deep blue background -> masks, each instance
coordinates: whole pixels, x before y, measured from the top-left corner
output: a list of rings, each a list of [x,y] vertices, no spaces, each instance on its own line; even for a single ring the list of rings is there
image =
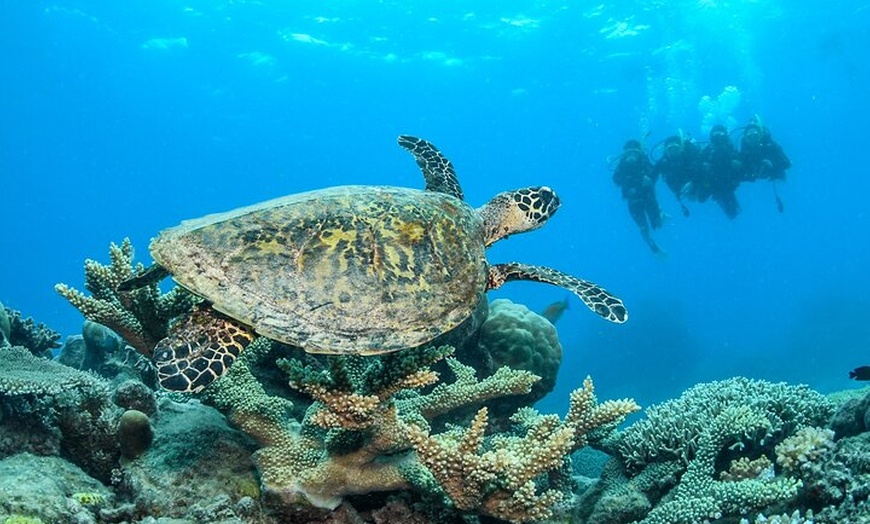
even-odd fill
[[[81,316],[52,290],[57,281],[81,288],[84,258],[107,261],[107,244],[131,237],[143,262],[151,235],[182,220],[302,190],[343,183],[422,185],[415,163],[394,142],[400,132],[429,138],[454,161],[468,199],[477,206],[502,189],[546,183],[557,189],[565,205],[545,229],[494,245],[489,260],[547,264],[598,282],[625,299],[631,310],[631,322],[619,327],[599,320],[575,300],[558,325],[566,355],[561,378],[546,407],[563,408],[567,394],[590,372],[603,398],[633,395],[646,404],[675,395],[695,382],[736,375],[809,383],[823,391],[853,386],[845,376],[852,367],[870,363],[870,256],[867,171],[870,73],[864,53],[870,48],[870,11],[864,2],[827,2],[811,8],[782,1],[723,1],[627,2],[575,8],[577,2],[311,1],[278,2],[146,1],[6,2],[0,22],[0,216],[0,301],[68,335],[80,331]],[[650,131],[649,146],[679,129],[703,139],[701,97],[716,98],[728,85],[738,88],[742,98],[729,116],[739,125],[758,112],[795,164],[779,189],[786,211],[778,214],[769,182],[744,185],[737,191],[744,213],[731,222],[712,204],[694,206],[692,218],[684,219],[671,196],[659,188],[660,201],[672,218],[656,238],[670,256],[656,259],[643,244],[610,177],[607,156],[618,152],[625,139]],[[538,310],[566,295],[560,288],[512,283],[492,296],[512,298]]]

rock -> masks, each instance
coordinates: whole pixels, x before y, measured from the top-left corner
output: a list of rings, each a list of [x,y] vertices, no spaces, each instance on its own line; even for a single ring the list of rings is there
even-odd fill
[[[149,418],[147,414],[137,410],[126,410],[119,419],[118,436],[121,453],[123,457],[129,460],[135,459],[142,455],[148,449],[152,443],[154,438],[154,431]]]
[[[69,497],[71,493],[94,493],[107,500],[112,497],[111,492],[97,480],[89,476],[78,467],[58,457],[43,457],[23,452],[0,461],[0,522],[12,514],[26,515],[33,518],[38,518],[47,523],[81,522],[81,506]]]

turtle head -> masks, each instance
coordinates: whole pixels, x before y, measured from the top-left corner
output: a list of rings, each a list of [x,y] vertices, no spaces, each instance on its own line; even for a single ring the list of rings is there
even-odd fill
[[[478,213],[484,223],[484,240],[487,247],[497,241],[513,234],[527,232],[541,227],[556,211],[560,205],[560,201],[554,190],[546,186],[519,189],[500,193],[479,209]]]

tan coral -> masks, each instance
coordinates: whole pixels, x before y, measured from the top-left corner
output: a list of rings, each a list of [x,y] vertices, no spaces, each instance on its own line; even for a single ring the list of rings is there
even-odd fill
[[[477,511],[515,523],[549,518],[552,505],[561,500],[562,494],[554,489],[537,493],[534,478],[561,465],[573,444],[573,426],[543,423],[535,430],[529,431],[525,437],[503,438],[494,443],[495,449],[483,452],[483,438],[487,424],[487,408],[481,408],[468,428],[460,434],[450,433],[433,436],[415,426],[409,432],[420,460],[430,471],[457,508],[468,511]]]
[[[628,415],[642,409],[633,399],[608,400],[598,405],[594,391],[594,386],[591,377],[587,376],[582,387],[571,392],[569,410],[564,423],[575,426],[575,450],[587,444],[586,435],[594,429],[621,421]]]
[[[543,474],[561,467],[567,455],[586,443],[586,435],[589,431],[621,421],[625,416],[641,408],[632,400],[610,401],[598,405],[591,379],[587,377],[582,387],[571,394],[571,406],[564,422],[555,416],[540,416],[529,410],[521,412],[514,420],[525,424],[528,428],[524,436],[497,435],[489,440],[489,450],[483,451],[487,416],[486,407],[480,410],[468,429],[461,432],[452,431],[432,436],[420,427],[413,427],[409,432],[420,461],[429,469],[441,487],[459,509],[479,512],[515,523],[546,519],[551,516],[553,506],[561,500],[563,493],[550,489],[540,492],[534,480]]]

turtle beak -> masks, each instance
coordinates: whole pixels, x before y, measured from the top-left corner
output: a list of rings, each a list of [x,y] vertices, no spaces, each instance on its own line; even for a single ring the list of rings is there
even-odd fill
[[[547,215],[552,215],[560,207],[561,203],[559,198],[555,191],[547,186],[542,186],[539,190],[539,197],[541,200],[543,212]]]

